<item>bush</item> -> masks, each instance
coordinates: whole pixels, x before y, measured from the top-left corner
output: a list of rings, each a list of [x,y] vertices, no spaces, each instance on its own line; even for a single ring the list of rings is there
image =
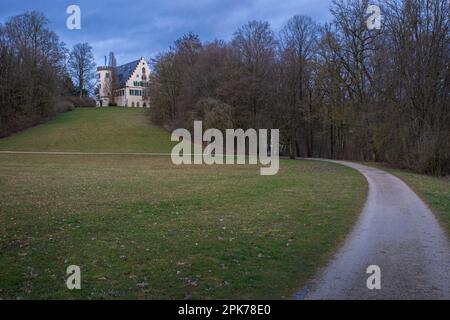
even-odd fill
[[[225,132],[225,129],[233,128],[233,108],[229,105],[218,100],[211,98],[201,98],[197,103],[195,107],[194,116],[195,120],[203,120],[203,126],[205,129],[212,128],[218,129]]]
[[[73,96],[67,98],[67,101],[71,102],[75,107],[82,108],[87,108],[96,107],[96,103],[95,100],[89,97],[77,97]]]
[[[62,113],[67,111],[71,111],[75,109],[75,105],[70,101],[66,99],[62,99],[64,100],[57,101],[55,104],[54,110],[56,114]]]
[[[0,128],[0,138],[8,136],[14,133],[19,132],[28,128],[38,125],[47,121],[51,118],[57,115],[65,112],[74,110],[75,106],[71,99],[65,98],[52,98],[46,106],[48,110],[45,115],[42,115],[30,112],[23,112],[21,113],[17,112],[10,115],[7,123],[1,123]],[[23,107],[24,111],[28,108]]]

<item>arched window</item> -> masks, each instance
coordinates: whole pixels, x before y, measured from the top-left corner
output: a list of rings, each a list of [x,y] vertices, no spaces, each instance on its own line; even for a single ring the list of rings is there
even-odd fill
[[[137,102],[137,107],[140,107],[140,102]]]
[[[135,107],[135,103],[133,101],[131,106],[134,107]]]
[[[146,103],[144,101],[143,106],[143,107],[147,107]]]
[[[146,71],[144,66],[142,69],[142,74],[145,75]]]

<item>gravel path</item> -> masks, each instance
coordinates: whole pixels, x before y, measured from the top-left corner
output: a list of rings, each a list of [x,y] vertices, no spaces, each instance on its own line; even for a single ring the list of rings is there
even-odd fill
[[[354,163],[342,161],[333,161],[353,168],[361,172],[369,182],[369,192],[365,207],[356,225],[344,244],[326,268],[319,273],[316,278],[296,295],[295,299],[450,299],[450,246],[448,238],[430,210],[418,196],[401,180],[381,170]],[[368,290],[366,283],[369,276],[366,272],[369,265],[378,265],[381,270],[381,290]]]

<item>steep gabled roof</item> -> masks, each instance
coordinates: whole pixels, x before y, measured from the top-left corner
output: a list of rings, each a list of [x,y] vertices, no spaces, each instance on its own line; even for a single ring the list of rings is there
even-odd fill
[[[119,80],[119,84],[120,88],[125,86],[127,81],[131,76],[134,71],[138,65],[141,59],[134,61],[117,67],[117,75]]]

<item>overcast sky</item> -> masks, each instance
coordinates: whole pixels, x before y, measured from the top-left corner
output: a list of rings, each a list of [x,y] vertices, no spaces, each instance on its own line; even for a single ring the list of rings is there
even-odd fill
[[[119,0],[82,0],[76,1],[54,0],[0,0],[0,22],[5,22],[8,17],[32,10],[43,12],[50,21],[50,28],[56,32],[69,48],[78,42],[89,42],[93,47],[97,64],[104,64],[104,58],[110,51],[114,51],[119,64],[123,64],[141,57],[151,58],[158,52],[166,50],[177,38],[190,31],[199,35],[202,40],[224,39],[229,40],[237,28],[251,20],[261,20],[268,21],[276,32],[284,25],[289,18],[296,14],[307,15],[319,22],[324,22],[330,19],[329,8],[331,0],[159,0],[137,0],[133,1]],[[81,10],[81,30],[67,30],[66,25],[67,17],[66,8],[73,4],[80,6]]]

